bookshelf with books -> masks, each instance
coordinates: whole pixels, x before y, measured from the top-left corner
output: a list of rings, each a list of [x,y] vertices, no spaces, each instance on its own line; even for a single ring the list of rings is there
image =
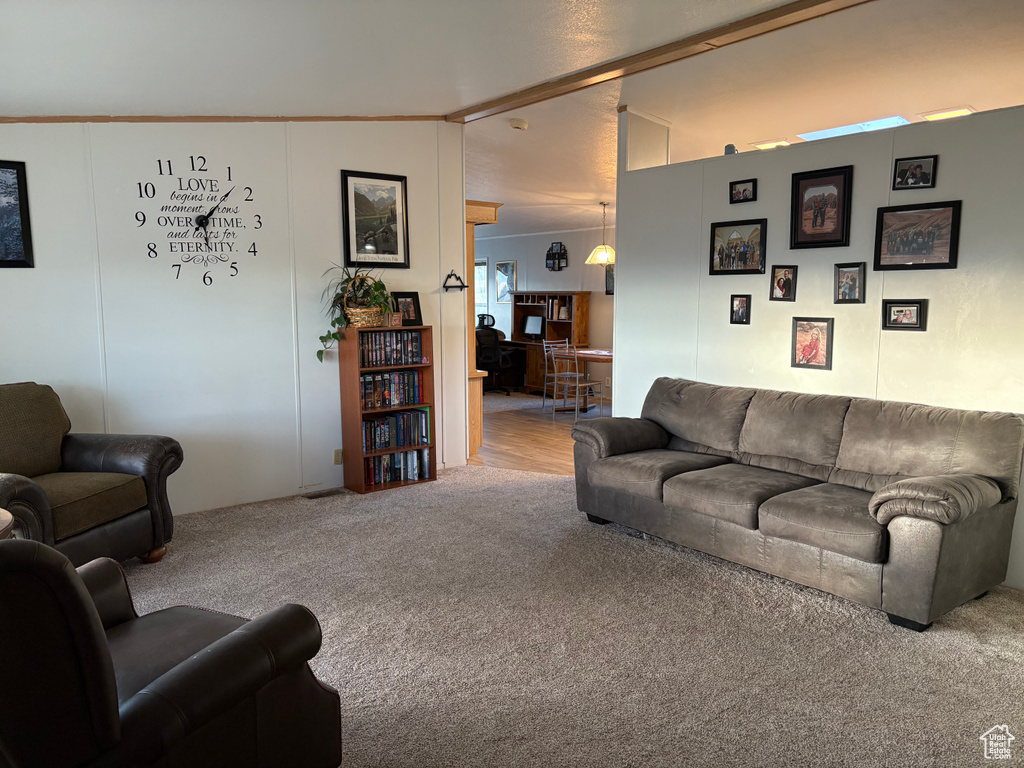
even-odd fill
[[[345,488],[363,493],[434,480],[436,476],[433,355],[432,327],[428,326],[349,328],[343,330],[338,344],[341,404],[343,457]]]
[[[512,293],[512,328],[511,341],[526,346],[525,388],[529,392],[540,392],[544,386],[544,359],[541,341],[558,341],[567,338],[570,346],[585,348],[589,345],[589,313],[590,291],[518,291]],[[527,333],[527,322],[530,317],[541,317],[539,334]],[[549,384],[549,394],[553,394]]]

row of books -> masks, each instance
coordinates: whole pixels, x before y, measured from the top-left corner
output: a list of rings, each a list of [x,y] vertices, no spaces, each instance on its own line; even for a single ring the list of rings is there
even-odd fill
[[[418,331],[396,331],[380,331],[361,333],[359,339],[360,367],[378,367],[396,365],[411,365],[425,363],[422,345],[422,333]]]
[[[411,447],[430,443],[428,413],[424,409],[398,412],[390,416],[363,421],[363,452],[392,448]]]
[[[416,450],[382,455],[365,459],[365,476],[364,481],[367,486],[377,485],[402,480],[430,479],[430,447]]]
[[[361,383],[361,406],[363,410],[376,409],[418,404],[422,402],[423,370],[415,370],[368,374],[364,374],[360,377]]]

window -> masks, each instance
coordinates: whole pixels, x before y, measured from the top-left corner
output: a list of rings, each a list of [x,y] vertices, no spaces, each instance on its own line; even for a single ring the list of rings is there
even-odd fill
[[[489,313],[488,295],[488,277],[487,262],[478,262],[475,262],[474,280],[475,294],[475,307],[476,314],[485,314]]]

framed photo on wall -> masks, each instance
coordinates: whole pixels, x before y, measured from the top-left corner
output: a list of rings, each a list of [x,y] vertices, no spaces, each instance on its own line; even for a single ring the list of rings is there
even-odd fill
[[[516,290],[516,261],[500,261],[495,263],[495,271],[496,301],[500,304],[507,304],[511,303],[511,292]]]
[[[392,296],[395,302],[395,313],[401,317],[401,326],[419,326],[424,324],[420,306],[418,292],[392,292]]]
[[[765,253],[767,219],[753,219],[725,222],[711,223],[709,271],[709,275],[736,274],[765,274]]]
[[[607,264],[605,267],[605,295],[614,295],[615,268],[615,264]]]
[[[882,300],[882,329],[887,330],[914,331],[926,331],[927,325],[927,317],[928,299],[917,299],[915,300]]]
[[[735,204],[757,201],[757,178],[730,182],[729,187],[729,204]]]
[[[730,298],[730,324],[735,324],[750,325],[751,294],[744,295],[732,295]]]
[[[791,349],[791,367],[824,370],[832,370],[833,332],[834,318],[819,318],[793,317]]]
[[[30,222],[29,215],[25,163],[18,161],[0,161],[0,268],[32,268],[34,264]]]
[[[897,159],[894,164],[894,171],[892,189],[897,190],[935,188],[938,159],[938,155],[930,155],[917,157]]]
[[[794,249],[803,248],[838,247],[849,245],[853,165],[792,174],[792,183],[790,247]]]
[[[771,282],[769,300],[774,301],[795,301],[798,266],[794,265],[775,265],[771,272]]]
[[[407,205],[406,177],[341,170],[342,212],[344,265],[348,267],[387,268],[409,268],[408,216]]]
[[[865,262],[835,264],[834,283],[834,304],[848,304],[865,303],[865,288],[866,266]]]
[[[961,200],[953,201],[905,205],[879,208],[877,213],[875,239],[874,270],[939,269],[955,269],[957,263],[961,208]]]

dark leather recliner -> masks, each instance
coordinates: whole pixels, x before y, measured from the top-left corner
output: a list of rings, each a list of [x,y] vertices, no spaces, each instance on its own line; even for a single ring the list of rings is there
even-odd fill
[[[165,544],[173,535],[173,520],[167,496],[167,477],[181,466],[183,455],[180,443],[169,437],[146,435],[68,434],[71,425],[56,393],[48,386],[29,382],[0,385],[0,508],[5,508],[15,517],[15,535],[49,544],[64,553],[76,566],[98,557],[111,557],[121,562],[137,555],[145,562],[156,562],[166,553]]]
[[[0,766],[15,768],[125,767],[208,768],[291,766],[298,768],[334,768],[341,763],[340,703],[337,691],[317,681],[306,662],[319,651],[322,636],[316,618],[301,605],[285,605],[252,621],[182,605],[137,616],[120,565],[109,559],[94,560],[75,572],[68,559],[53,549],[33,541],[11,540],[0,544]]]

